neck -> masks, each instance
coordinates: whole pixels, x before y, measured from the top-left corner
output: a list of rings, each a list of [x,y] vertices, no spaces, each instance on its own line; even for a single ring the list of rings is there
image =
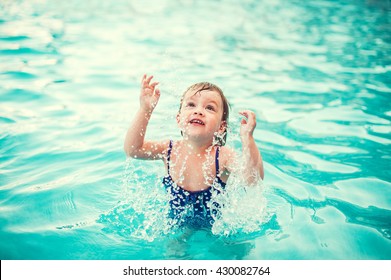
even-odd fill
[[[183,146],[189,148],[188,152],[196,154],[201,154],[209,151],[210,152],[213,146],[211,141],[207,142],[193,141],[189,139],[185,139],[185,137],[182,141]]]

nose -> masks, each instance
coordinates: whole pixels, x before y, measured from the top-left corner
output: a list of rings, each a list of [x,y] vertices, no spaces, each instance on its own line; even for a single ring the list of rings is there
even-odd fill
[[[202,115],[200,116],[204,115],[203,108],[199,106],[198,106],[194,108],[193,114],[196,115]]]
[[[193,112],[194,115],[199,115],[203,116],[204,114],[203,110],[201,109],[196,108]]]

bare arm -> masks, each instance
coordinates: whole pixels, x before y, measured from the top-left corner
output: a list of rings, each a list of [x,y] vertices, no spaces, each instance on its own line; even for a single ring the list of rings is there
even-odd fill
[[[160,91],[156,87],[158,82],[151,83],[153,76],[148,77],[144,75],[141,82],[140,102],[140,106],[127,132],[124,143],[124,149],[127,156],[143,159],[157,159],[162,157],[163,152],[166,148],[167,144],[163,142],[151,141],[145,141],[146,130],[153,111],[157,104],[160,97]]]
[[[244,174],[246,181],[250,184],[254,183],[257,179],[257,177],[264,178],[263,160],[260,152],[257,146],[253,137],[253,132],[256,126],[256,117],[254,112],[246,110],[239,113],[245,117],[245,119],[242,119],[241,124],[240,134],[242,143],[243,154],[243,158],[245,167],[245,174]]]
[[[253,132],[256,125],[256,118],[254,113],[250,111],[243,111],[239,113],[245,117],[241,122],[240,134],[242,145],[242,156],[240,156],[232,149],[228,147],[222,147],[223,150],[221,154],[223,167],[223,174],[222,172],[221,177],[225,182],[232,173],[244,180],[247,185],[252,185],[260,179],[264,179],[264,173],[262,157],[253,137]]]

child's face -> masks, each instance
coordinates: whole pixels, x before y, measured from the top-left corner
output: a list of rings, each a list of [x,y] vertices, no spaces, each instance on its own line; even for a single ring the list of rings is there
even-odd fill
[[[199,89],[192,89],[186,93],[183,99],[181,109],[177,116],[177,121],[179,126],[182,131],[184,136],[191,137],[201,138],[208,141],[213,141],[215,133],[221,133],[225,131],[225,121],[222,121],[223,113],[223,102],[219,93],[212,90],[204,90],[197,92]]]

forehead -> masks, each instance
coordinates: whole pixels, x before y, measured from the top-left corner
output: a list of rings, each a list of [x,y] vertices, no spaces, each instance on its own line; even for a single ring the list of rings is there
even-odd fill
[[[211,89],[201,90],[198,88],[194,88],[196,89],[191,89],[184,94],[183,100],[199,99],[200,98],[209,101],[213,101],[219,104],[222,104],[222,98],[220,94],[220,93],[215,90]]]

